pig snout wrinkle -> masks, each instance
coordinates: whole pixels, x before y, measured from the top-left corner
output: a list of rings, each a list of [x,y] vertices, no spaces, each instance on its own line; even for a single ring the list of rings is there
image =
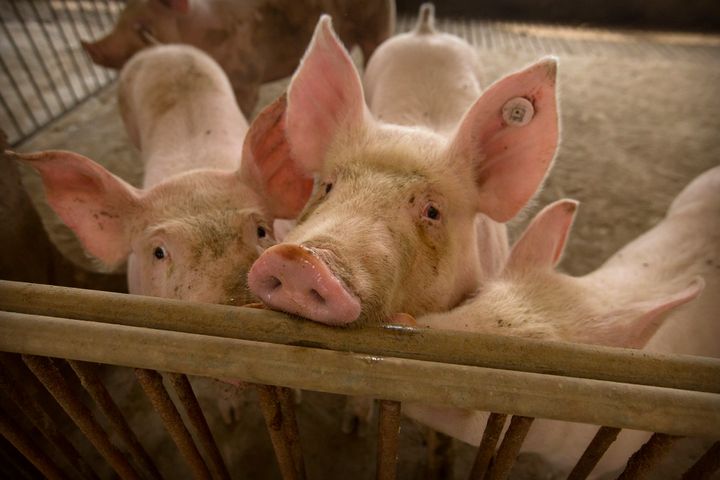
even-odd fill
[[[348,324],[358,319],[361,309],[360,300],[349,291],[325,263],[306,249],[297,245],[282,244],[271,247],[254,263],[247,277],[250,290],[272,308],[299,315],[318,322],[334,325]]]

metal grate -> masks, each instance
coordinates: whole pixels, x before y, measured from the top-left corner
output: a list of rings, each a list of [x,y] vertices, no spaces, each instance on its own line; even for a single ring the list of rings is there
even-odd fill
[[[36,133],[49,123],[68,112],[112,82],[116,76],[115,72],[95,66],[85,54],[80,45],[80,40],[90,40],[98,37],[111,28],[125,2],[112,0],[11,0],[0,4],[0,103],[0,126],[6,131],[10,145],[16,145]]]

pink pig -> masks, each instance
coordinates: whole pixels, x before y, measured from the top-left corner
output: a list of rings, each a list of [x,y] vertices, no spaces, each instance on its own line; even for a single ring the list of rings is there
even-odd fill
[[[496,279],[487,282],[477,297],[449,312],[423,316],[416,323],[428,327],[645,349],[649,351],[720,357],[720,324],[717,317],[720,305],[720,168],[715,167],[691,182],[672,203],[665,218],[652,229],[624,247],[595,271],[582,277],[571,277],[552,270],[562,253],[577,203],[570,200],[557,201],[539,213],[513,248],[505,271]],[[523,444],[523,451],[539,453],[557,467],[570,471],[592,438],[598,427],[558,421],[536,420]],[[404,413],[434,428],[474,445],[479,444],[488,416],[484,413],[407,404]],[[621,468],[629,455],[647,440],[649,433],[624,430],[593,472],[593,477]],[[704,287],[708,291],[696,299]],[[681,309],[674,309],[693,300]]]
[[[82,45],[95,63],[118,70],[138,51],[156,42],[190,44],[206,52],[218,62],[229,77],[239,103],[244,113],[250,115],[257,100],[259,84],[286,77],[293,72],[312,34],[312,27],[322,12],[331,14],[338,23],[340,36],[348,47],[358,44],[367,60],[378,45],[392,34],[395,20],[395,8],[393,0],[373,0],[369,2],[354,2],[350,0],[306,2],[291,0],[263,0],[241,1],[218,0],[130,0],[123,10],[113,30],[102,39]]]
[[[254,263],[248,278],[250,289],[270,307],[332,325],[385,321],[392,314],[403,311],[414,315],[453,308],[476,289],[482,278],[497,269],[507,250],[504,222],[512,218],[537,190],[552,162],[558,141],[558,121],[555,91],[556,61],[549,58],[496,82],[482,95],[474,72],[477,67],[471,48],[456,37],[435,32],[430,23],[433,17],[426,10],[415,31],[389,40],[378,49],[369,62],[366,78],[368,109],[359,74],[335,34],[328,16],[321,17],[311,43],[289,87],[286,132],[292,155],[304,170],[315,177],[315,189],[294,230],[289,233],[285,243],[270,248]]]
[[[42,177],[49,203],[65,223],[76,233],[86,250],[110,267],[116,267],[127,260],[130,293],[214,303],[241,304],[254,300],[246,285],[246,272],[259,254],[274,243],[272,224],[274,218],[291,218],[300,210],[310,192],[311,183],[302,177],[282,152],[285,148],[283,132],[285,101],[282,97],[262,112],[250,128],[235,102],[230,84],[220,67],[207,55],[193,47],[176,45],[150,48],[139,54],[123,69],[119,84],[119,102],[128,134],[141,153],[145,166],[144,188],[136,189],[87,158],[73,152],[53,151],[15,155],[37,169]],[[269,200],[275,190],[283,190],[283,204]]]

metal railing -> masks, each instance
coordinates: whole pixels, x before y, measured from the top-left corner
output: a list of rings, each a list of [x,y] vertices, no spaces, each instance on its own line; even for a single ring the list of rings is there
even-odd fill
[[[116,450],[82,403],[70,398],[58,361],[35,356],[65,358],[106,415],[116,419],[112,428],[124,430],[121,414],[85,362],[134,367],[139,381],[196,478],[229,478],[185,375],[238,379],[255,384],[281,471],[284,479],[305,478],[300,438],[289,388],[374,397],[380,400],[377,478],[395,478],[401,402],[437,404],[492,412],[478,451],[471,478],[506,478],[535,417],[586,423],[602,426],[569,478],[585,478],[622,428],[659,432],[630,459],[623,479],[652,466],[682,435],[720,439],[720,360],[700,357],[655,354],[640,351],[401,327],[337,329],[309,322],[299,322],[277,312],[4,281],[0,281],[0,350],[18,354],[122,478],[137,478],[138,474]],[[4,416],[2,434],[48,476],[55,470]],[[688,475],[717,468],[717,441]],[[160,372],[169,380],[190,420],[187,427],[165,389]],[[511,423],[503,439],[499,438],[509,415]],[[145,463],[140,452],[133,453],[139,465]],[[128,432],[122,435],[130,445],[135,441]],[[195,445],[190,430],[195,432],[201,447]],[[11,385],[27,385],[29,380],[15,381]]]
[[[103,0],[9,0],[0,4],[0,92],[0,125],[7,132],[10,145],[17,145],[36,133],[51,122],[70,111],[114,81],[117,73],[94,65],[80,46],[80,40],[94,40],[111,29],[125,1]]]

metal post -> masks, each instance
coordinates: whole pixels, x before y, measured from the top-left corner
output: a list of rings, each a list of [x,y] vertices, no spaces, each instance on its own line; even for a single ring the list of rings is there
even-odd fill
[[[499,448],[494,462],[491,466],[487,478],[489,480],[503,480],[507,478],[514,463],[524,440],[531,426],[534,419],[529,417],[517,416],[512,416],[509,427]]]
[[[280,397],[275,386],[257,384],[256,389],[258,393],[260,407],[264,417],[267,429],[271,439],[282,477],[285,480],[301,480],[300,472],[297,471],[289,440],[286,434],[287,427],[285,425],[286,419],[283,414]]]
[[[401,403],[395,401],[379,400],[379,419],[377,455],[377,465],[376,476],[377,480],[392,480],[396,478],[399,443]]]
[[[681,437],[658,433],[655,433],[639,450],[632,455],[628,461],[626,468],[618,478],[618,480],[625,480],[641,478],[669,452],[674,442]]]
[[[484,478],[493,456],[507,417],[505,414],[491,413],[488,419],[475,459],[470,476],[470,480],[481,480]]]
[[[720,470],[720,442],[715,442],[707,451],[682,477],[683,480],[709,480],[716,471]]]
[[[607,450],[616,439],[621,430],[620,428],[601,426],[596,434],[569,475],[567,480],[584,480],[592,471]]]

